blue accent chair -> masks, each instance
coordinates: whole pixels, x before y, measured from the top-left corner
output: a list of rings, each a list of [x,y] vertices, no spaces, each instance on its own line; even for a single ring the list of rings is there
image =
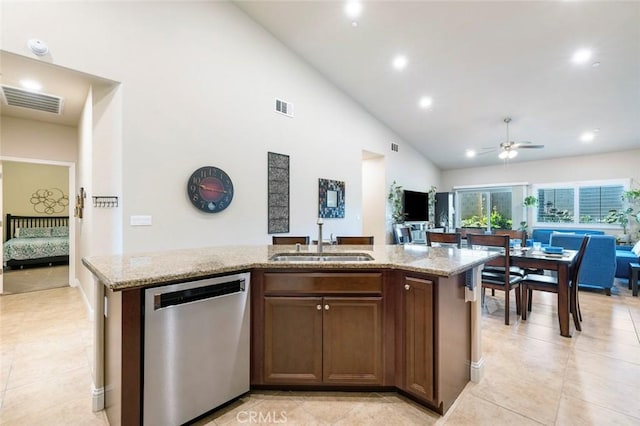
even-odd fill
[[[614,236],[608,235],[591,235],[590,240],[587,246],[583,260],[581,270],[578,279],[579,288],[584,288],[604,290],[605,294],[610,297],[616,271],[616,241]],[[565,249],[578,250],[585,235],[575,234],[559,234],[551,234],[550,243],[553,246],[559,246]]]
[[[631,251],[632,246],[617,246],[616,249],[616,264],[617,262],[615,277],[629,279],[629,263],[640,263],[640,257]]]

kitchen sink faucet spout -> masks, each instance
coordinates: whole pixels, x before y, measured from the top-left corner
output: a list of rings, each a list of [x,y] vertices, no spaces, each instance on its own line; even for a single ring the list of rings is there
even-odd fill
[[[323,243],[322,230],[323,223],[323,219],[322,218],[318,218],[317,222],[318,228],[318,235],[317,252],[322,254],[323,250],[323,246],[322,248]]]

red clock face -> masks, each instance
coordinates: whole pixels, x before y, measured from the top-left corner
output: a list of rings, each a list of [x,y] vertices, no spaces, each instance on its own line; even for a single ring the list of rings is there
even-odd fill
[[[213,213],[221,211],[229,206],[233,198],[233,185],[230,178],[223,170],[210,166],[206,166],[198,169],[192,173],[187,184],[187,193],[192,204],[197,208],[208,213]]]
[[[199,181],[199,191],[202,198],[207,201],[217,201],[222,198],[223,198],[226,192],[222,183],[219,179],[212,177],[207,177]]]

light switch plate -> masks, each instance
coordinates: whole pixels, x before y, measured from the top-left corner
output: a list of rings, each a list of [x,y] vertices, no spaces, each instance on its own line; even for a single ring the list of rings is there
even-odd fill
[[[152,216],[148,215],[135,215],[130,217],[130,225],[133,226],[151,226],[152,224]]]

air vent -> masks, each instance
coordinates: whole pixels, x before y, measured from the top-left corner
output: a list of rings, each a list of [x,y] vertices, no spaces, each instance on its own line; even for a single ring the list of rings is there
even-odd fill
[[[275,100],[276,102],[275,106],[276,110],[276,112],[278,112],[287,116],[292,117],[294,116],[293,112],[294,112],[293,104],[276,98]]]
[[[391,143],[391,149],[393,152],[397,152],[399,151],[399,147],[398,144],[394,143]]]
[[[14,87],[2,85],[2,91],[3,103],[9,106],[24,108],[45,112],[61,115],[63,108],[63,99],[57,96],[41,93],[37,93]]]

